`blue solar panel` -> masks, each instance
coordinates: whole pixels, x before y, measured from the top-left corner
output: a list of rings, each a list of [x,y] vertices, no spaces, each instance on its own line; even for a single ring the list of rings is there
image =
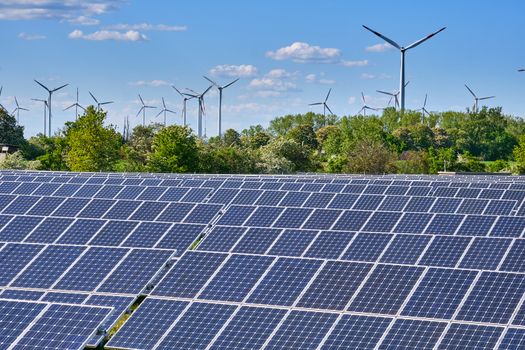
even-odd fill
[[[125,220],[137,209],[141,202],[124,200],[119,200],[105,213],[104,218],[109,219],[118,219]]]
[[[197,250],[206,250],[220,252],[227,252],[231,250],[231,249],[244,233],[246,230],[246,228],[237,227],[221,226],[215,226],[211,232],[207,234],[204,240],[198,245]]]
[[[396,314],[423,271],[423,268],[407,266],[389,265],[378,265],[370,274],[362,288],[352,302],[349,308],[350,311],[367,312],[389,314]]]
[[[348,245],[348,244],[352,239],[355,234],[351,232],[337,231],[322,231],[317,237],[305,253],[304,256],[308,257],[324,259],[337,259],[342,253]]]
[[[471,240],[471,238],[467,237],[436,236],[419,262],[420,265],[432,266],[455,267]]]
[[[184,222],[190,223],[203,224],[207,224],[211,222],[222,208],[222,205],[214,204],[210,204],[200,203],[202,204],[197,204],[184,220]]]
[[[299,208],[286,208],[279,218],[276,221],[273,226],[280,228],[300,228],[306,220],[310,215],[313,209]]]
[[[43,217],[33,217],[15,216],[8,224],[4,226],[0,233],[0,241],[9,242],[19,242],[23,241],[26,236],[42,221]]]
[[[243,236],[234,247],[233,250],[234,252],[243,253],[264,254],[270,247],[280,234],[282,230],[278,229],[256,228],[250,228]]]
[[[432,236],[422,235],[407,235],[397,234],[393,239],[384,253],[381,258],[381,262],[387,263],[410,264],[415,264],[422,253],[427,246]]]
[[[178,297],[193,298],[204,285],[226,258],[227,254],[209,253],[186,252],[170,270],[159,283],[152,292],[151,295]]]
[[[109,221],[98,233],[93,239],[89,241],[89,245],[112,246],[117,246],[121,244],[128,236],[138,224],[137,222],[127,221]]]
[[[158,216],[167,205],[169,203],[161,202],[157,202],[147,201],[142,204],[134,213],[130,218],[131,220],[150,221],[154,221],[157,216]]]
[[[387,318],[352,315],[343,315],[335,327],[331,332],[321,349],[325,350],[348,349],[373,350],[392,320]]]
[[[501,327],[490,327],[478,325],[473,325],[453,323],[448,330],[439,345],[439,349],[495,349],[499,338],[504,329]]]
[[[476,238],[469,247],[468,250],[462,259],[459,267],[483,270],[496,270],[506,252],[508,247],[511,243],[511,239],[509,239]]]
[[[274,259],[269,257],[246,255],[233,255],[228,259],[199,296],[200,299],[217,300],[225,301],[240,302],[244,300],[248,293],[270,265]]]
[[[276,262],[254,290],[248,300],[249,303],[279,305],[292,305],[312,277],[321,265],[321,261],[317,260],[296,259],[288,258],[280,258]]]
[[[337,222],[334,224],[333,228],[334,230],[353,231],[359,231],[368,218],[372,212],[366,211],[345,211],[339,218]]]
[[[129,250],[118,248],[107,248],[91,247],[73,266],[60,280],[54,287],[55,289],[85,291],[94,291],[96,288],[126,254]]]
[[[125,186],[109,185],[108,186],[104,186],[95,196],[97,198],[113,199],[124,187]]]
[[[58,216],[73,217],[77,215],[84,207],[89,201],[89,199],[81,198],[68,198],[51,214],[54,216]]]
[[[155,246],[160,239],[170,228],[172,224],[164,223],[142,222],[132,232],[121,245],[127,247],[135,247],[150,248]]]
[[[431,197],[412,197],[404,208],[404,211],[409,212],[428,212],[432,206],[435,200],[435,198]]]
[[[149,286],[150,281],[157,275],[170,259],[172,252],[170,251],[139,249],[135,249],[125,257],[115,270],[107,277],[97,291],[124,294],[138,294]]]
[[[102,185],[90,185],[86,184],[86,185],[81,186],[79,190],[75,192],[73,196],[76,197],[86,197],[90,198],[94,196],[102,187]]]
[[[385,198],[379,207],[378,210],[387,211],[402,211],[409,199],[409,197],[401,196],[386,196]]]
[[[138,186],[128,186],[130,185],[124,187],[115,198],[116,199],[127,199],[131,200],[132,199],[136,199],[139,195],[144,189],[144,187]],[[127,185],[126,182],[129,180],[133,180],[131,179],[126,179],[125,184]]]
[[[49,196],[53,194],[60,186],[59,184],[49,183],[42,183],[40,187],[33,192],[33,195],[45,196]]]
[[[247,205],[251,205],[255,203],[255,202],[263,192],[264,191],[258,190],[246,190],[242,189],[244,190],[240,190],[236,197],[235,197],[231,203],[234,204]]]
[[[353,209],[358,210],[374,210],[378,208],[384,197],[385,196],[377,195],[361,195],[358,199],[354,204]]]
[[[100,229],[107,222],[103,220],[78,219],[67,230],[58,240],[57,243],[62,244],[86,244]]]
[[[267,349],[314,349],[319,345],[337,318],[337,314],[316,313],[312,312],[292,311],[287,316],[284,321],[279,327],[277,331],[272,337],[268,344]]]
[[[21,300],[38,301],[44,294],[44,292],[37,291],[23,290],[17,290],[14,289],[10,290],[5,290],[0,294],[0,298],[3,299]]]
[[[360,261],[376,261],[392,238],[394,236],[390,234],[368,233],[360,233],[353,241],[342,257],[342,259]]]
[[[166,187],[146,187],[136,199],[139,200],[149,200],[153,201],[158,199],[167,189]],[[144,186],[144,183],[141,185]]]
[[[192,188],[187,192],[185,196],[182,197],[181,201],[186,202],[191,202],[198,203],[203,201],[212,191],[211,189],[205,188]]]
[[[9,348],[17,338],[33,321],[43,310],[46,306],[46,304],[40,303],[33,303],[17,301],[10,301],[0,300],[0,348],[5,349]]]
[[[206,225],[188,224],[174,224],[171,229],[167,232],[157,245],[156,248],[162,248],[176,250],[177,255],[179,256],[183,254],[185,250],[189,248],[200,236]]]
[[[357,196],[359,195],[351,194],[337,194],[329,205],[330,208],[345,209],[351,209],[359,197]]]
[[[519,301],[525,290],[525,276],[509,273],[483,272],[457,315],[456,319],[461,320],[506,324],[509,320]]]
[[[417,320],[397,319],[394,323],[392,327],[388,332],[378,348],[379,349],[415,349],[422,350],[426,349],[430,350],[433,349],[445,328],[447,323],[439,322],[423,321]]]
[[[196,205],[192,203],[170,203],[164,210],[158,218],[157,216],[157,221],[176,222],[182,222],[183,220],[194,207]]]
[[[431,222],[427,227],[425,232],[428,234],[440,234],[451,235],[455,233],[458,227],[462,222],[464,217],[462,215],[442,214],[436,214]]]
[[[64,198],[54,197],[43,197],[26,213],[29,215],[36,215],[47,216],[51,214],[64,200]]]
[[[354,263],[334,261],[328,261],[321,270],[298,303],[297,306],[302,307],[318,309],[325,309],[344,310],[353,295],[365,278],[372,267],[372,264]]]
[[[85,249],[84,247],[72,246],[48,246],[10,285],[14,287],[37,288],[50,288],[55,282],[80,255]]]
[[[249,349],[259,349],[277,326],[286,312],[285,310],[265,308],[246,307],[242,307],[235,315],[218,337],[213,343],[210,349],[218,350],[219,349],[238,349],[242,348]]]
[[[303,207],[322,208],[326,208],[332,199],[335,195],[336,194],[330,193],[319,193],[313,192],[303,205]]]
[[[245,224],[245,226],[252,226],[267,227],[271,226],[273,222],[274,222],[284,209],[277,207],[258,207]]]
[[[4,208],[8,206],[16,197],[17,196],[11,195],[0,195],[0,208]]]
[[[473,271],[463,270],[441,269],[430,268],[424,276],[402,311],[402,315],[432,318],[451,319],[475,278],[477,273]]]
[[[2,212],[4,214],[23,214],[27,212],[40,198],[35,196],[19,196],[13,200]]]
[[[35,191],[40,185],[39,183],[29,182],[22,182],[12,193],[14,194],[29,195]]]
[[[101,218],[115,202],[114,200],[102,199],[94,199],[76,216],[82,218]]]
[[[228,204],[232,201],[239,191],[240,190],[234,189],[218,189],[212,196],[208,201],[209,203]]]
[[[459,228],[456,234],[460,235],[483,236],[487,236],[493,224],[497,218],[496,216],[487,216],[471,215],[467,215],[465,219],[462,224]]]
[[[282,233],[278,239],[273,245],[271,250],[267,253],[271,255],[284,256],[301,256],[315,238],[318,233],[317,231],[297,230],[287,230]]]
[[[8,244],[0,250],[0,285],[4,286],[9,284],[9,282],[43,249],[43,245],[17,244]]]
[[[523,349],[525,346],[525,329],[508,328],[499,346],[498,350],[508,350]]]
[[[242,225],[251,214],[256,208],[251,206],[230,206],[226,211],[219,220],[218,223],[220,225],[225,225],[238,226]]]
[[[40,225],[34,229],[30,235],[25,239],[25,242],[42,243],[52,243],[70,226],[74,219],[48,217],[42,221]]]
[[[335,222],[341,214],[341,210],[325,209],[316,209],[304,224],[302,228],[305,229],[316,229],[325,230],[330,229]]]
[[[446,198],[437,198],[434,204],[430,210],[431,212],[438,213],[455,213],[457,209],[461,203],[462,200],[458,198],[448,198],[444,197]]]
[[[487,205],[483,214],[488,215],[510,215],[512,211],[516,204],[516,202],[515,201],[493,200]]]
[[[47,292],[40,300],[42,301],[56,303],[82,304],[84,300],[88,297],[88,294],[80,293],[53,292]]]
[[[117,332],[106,345],[108,347],[138,349],[151,349],[162,335],[168,330],[171,325],[179,316],[184,309],[188,304],[187,302],[147,298],[133,313],[131,317]]]

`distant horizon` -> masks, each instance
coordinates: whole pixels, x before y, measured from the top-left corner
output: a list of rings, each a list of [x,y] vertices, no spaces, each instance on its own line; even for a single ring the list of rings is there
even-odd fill
[[[80,94],[79,103],[85,107],[93,103],[89,90],[101,101],[116,101],[107,107],[109,122],[121,129],[125,117],[130,116],[131,128],[141,123],[141,117],[135,117],[140,107],[139,92],[147,103],[158,107],[147,112],[147,122],[162,122],[162,116],[153,118],[161,110],[163,96],[168,107],[178,113],[168,116],[168,124],[181,124],[182,100],[169,85],[201,91],[209,86],[203,74],[223,85],[239,77],[239,82],[224,90],[223,113],[223,131],[229,128],[240,130],[259,123],[266,128],[272,118],[289,114],[322,113],[322,106],[307,106],[324,99],[329,88],[333,90],[328,104],[336,116],[355,115],[361,107],[360,94],[364,93],[370,106],[384,108],[390,99],[375,90],[395,91],[399,90],[399,53],[362,28],[364,24],[386,35],[402,45],[407,45],[444,26],[447,30],[407,54],[407,109],[418,110],[428,93],[428,111],[464,111],[474,103],[464,84],[468,84],[478,96],[496,95],[496,99],[487,101],[489,107],[501,106],[505,114],[524,117],[525,74],[517,71],[525,66],[525,46],[519,44],[525,31],[521,24],[525,3],[514,1],[495,4],[486,0],[473,4],[447,1],[420,4],[404,1],[395,4],[385,1],[355,4],[340,0],[319,6],[313,2],[298,5],[273,1],[258,4],[239,2],[223,4],[205,2],[197,6],[180,2],[164,2],[153,5],[144,2],[115,0],[93,1],[72,0],[66,5],[54,0],[28,1],[22,5],[0,0],[0,26],[6,54],[0,62],[0,84],[3,88],[0,102],[10,112],[15,108],[14,97],[30,112],[20,111],[20,122],[25,128],[26,138],[42,132],[42,103],[30,100],[47,98],[45,91],[32,80],[37,79],[53,88],[67,83],[71,84],[53,97],[53,131],[74,118],[74,108],[65,113],[63,109],[75,102],[77,86]],[[217,91],[213,88],[206,97],[207,137],[216,136]],[[197,129],[197,102],[188,101],[188,123],[193,130]]]

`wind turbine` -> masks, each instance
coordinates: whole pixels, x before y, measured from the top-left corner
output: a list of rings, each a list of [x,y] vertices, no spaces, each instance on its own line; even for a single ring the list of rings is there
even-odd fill
[[[400,82],[400,107],[403,112],[405,108],[405,52],[409,50],[418,46],[429,39],[446,29],[446,26],[417,41],[405,47],[403,47],[396,43],[396,42],[364,25],[362,26],[369,31],[381,38],[391,45],[400,50],[401,54]]]
[[[366,116],[366,111],[369,110],[378,111],[378,109],[377,108],[373,108],[367,105],[366,102],[365,97],[363,92],[361,92],[362,102],[363,100],[363,106],[359,112],[357,113],[359,114],[363,113],[363,116]]]
[[[200,94],[193,90],[189,89],[186,90],[188,90],[194,93],[194,94],[183,93],[186,95],[198,99],[199,108],[198,115],[198,136],[200,139],[203,135],[202,134],[202,127],[203,117],[205,113],[205,108],[204,97],[207,92],[214,86],[210,85],[205,91]]]
[[[327,104],[327,101],[329,97],[331,92],[331,88],[330,88],[326,96],[324,101],[322,102],[313,103],[309,104],[310,106],[319,105],[323,105],[323,116],[326,116],[326,108],[332,115],[334,114],[330,109]]]
[[[16,112],[17,124],[19,124],[19,114],[20,110],[27,111],[29,111],[30,110],[22,107],[20,107],[20,106],[16,97],[16,96],[14,97],[15,101],[16,107],[12,114],[14,116]]]
[[[44,130],[43,134],[45,137],[46,131],[46,111],[48,107],[48,103],[47,100],[39,99],[31,99],[34,101],[41,102],[44,104],[43,117],[43,130]]]
[[[477,97],[475,93],[465,84],[465,86],[474,98],[475,102],[473,107],[473,111],[474,113],[478,112],[478,107],[479,101],[491,99],[496,97],[495,96],[479,97]]]
[[[166,106],[164,98],[162,96],[162,100],[163,108],[156,116],[157,118],[160,114],[164,113],[164,127],[166,127],[166,113],[169,112],[169,113],[176,114],[176,112],[169,109]]]
[[[52,94],[57,91],[69,85],[70,84],[65,84],[61,86],[54,89],[50,89],[35,79],[34,81],[48,92],[49,96],[48,97],[48,120],[49,120],[48,124],[49,134],[48,136],[51,137],[51,131],[52,111]]]
[[[63,110],[65,111],[73,107],[75,107],[75,113],[76,121],[78,118],[78,108],[81,108],[85,113],[86,109],[78,103],[79,99],[79,95],[78,88],[76,90],[76,102]]]
[[[139,98],[142,104],[142,106],[139,110],[137,114],[137,118],[139,116],[142,111],[143,115],[143,126],[145,126],[145,120],[146,116],[145,115],[146,109],[151,108],[149,109],[154,109],[157,107],[146,105],[144,102],[140,94],[139,93]]]
[[[211,83],[217,88],[219,92],[218,113],[218,136],[220,137],[222,134],[222,97],[223,89],[225,89],[232,85],[240,79],[238,78],[223,86],[218,85],[218,84],[205,76],[202,76]]]
[[[425,115],[430,115],[430,114],[426,108],[427,102],[428,94],[425,94],[424,104],[420,110],[422,114],[422,123],[424,120]]]
[[[97,111],[99,111],[101,110],[101,106],[104,105],[111,104],[115,102],[113,101],[99,102],[92,93],[88,91],[91,96],[96,103],[97,105]]]
[[[387,95],[391,97],[388,104],[389,107],[392,100],[393,98],[394,100],[396,109],[400,107],[399,100],[400,90],[399,90],[396,92],[392,92],[392,93],[380,90],[376,90],[376,92]],[[411,81],[407,81],[404,86],[406,87],[409,83]]]
[[[195,97],[191,96],[189,96],[180,92],[176,87],[172,85],[172,87],[183,99],[183,106],[182,110],[183,124],[185,126],[187,125],[186,110],[186,105],[187,101]]]

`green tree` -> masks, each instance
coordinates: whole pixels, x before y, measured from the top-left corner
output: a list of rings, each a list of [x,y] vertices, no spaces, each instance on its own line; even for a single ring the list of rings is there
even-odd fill
[[[301,124],[291,129],[287,136],[289,138],[293,140],[304,147],[308,147],[312,150],[316,149],[318,146],[317,138],[312,125],[308,124]]]
[[[32,151],[29,159],[33,159],[34,156],[40,163],[40,170],[61,171],[65,171],[70,170],[66,162],[66,148],[67,150],[66,140],[63,134],[59,133],[54,136],[50,137],[40,134],[29,139],[29,144]]]
[[[149,156],[148,168],[152,171],[157,172],[167,172],[180,173],[197,171],[199,168],[199,152],[196,137],[188,127],[176,125],[171,125],[161,130],[154,138],[152,148],[152,152]]]
[[[223,137],[222,136],[223,141],[226,146],[240,146],[241,142],[240,134],[235,130],[230,128],[225,131]]]
[[[89,106],[85,113],[69,126],[66,132],[66,139],[67,151],[66,162],[69,168],[74,171],[110,171],[114,169],[114,165],[119,159],[119,152],[122,140],[121,136],[112,125],[105,127],[104,122],[106,118],[106,112],[102,111],[97,111],[93,106]]]
[[[21,147],[25,145],[26,141],[24,137],[24,130],[23,126],[18,125],[15,117],[11,116],[6,110],[0,107],[0,144],[7,144],[16,146]]]
[[[380,174],[385,173],[390,173],[395,171],[395,164],[396,157],[394,153],[390,150],[381,142],[374,140],[370,140],[362,139],[357,142],[353,148],[348,154],[346,171],[352,173]]]
[[[513,152],[514,158],[517,164],[518,169],[520,173],[524,173],[525,171],[525,134],[520,137],[518,144],[514,147]]]
[[[25,159],[20,151],[14,152],[16,153],[6,155],[5,158],[0,160],[0,169],[5,169],[26,170],[34,170],[39,169],[40,165],[40,161],[29,161]]]

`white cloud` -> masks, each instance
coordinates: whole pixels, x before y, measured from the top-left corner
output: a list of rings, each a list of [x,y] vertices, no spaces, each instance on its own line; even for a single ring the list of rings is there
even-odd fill
[[[228,112],[234,113],[249,112],[269,112],[274,111],[277,109],[275,105],[268,105],[252,102],[247,102],[249,103],[245,103],[233,105],[227,105],[223,106],[223,109]]]
[[[324,73],[321,73],[318,77],[317,75],[312,73],[313,74],[310,74],[306,75],[305,80],[309,83],[315,83],[325,85],[331,85],[335,84],[335,80],[331,79],[324,78]]]
[[[101,22],[99,20],[91,17],[85,16],[78,16],[78,17],[70,19],[67,21],[71,24],[73,24],[85,26],[92,26],[97,25]]]
[[[51,19],[68,20],[82,16],[86,17],[100,15],[119,8],[123,1],[121,0],[0,0],[0,20],[22,20],[45,19]]]
[[[252,65],[246,64],[240,65],[218,65],[210,69],[209,73],[214,76],[229,77],[241,77],[239,78],[253,77],[257,75],[258,71],[256,67]]]
[[[377,52],[375,53],[385,52],[390,50],[394,48],[393,46],[387,43],[379,43],[365,48],[365,51],[370,52]]]
[[[393,78],[391,76],[384,73],[379,74],[379,75],[368,73],[362,73],[361,76],[361,78],[366,80],[379,79],[383,80],[385,79],[389,79]]]
[[[343,66],[348,67],[361,67],[368,66],[368,60],[359,60],[353,61],[347,60],[343,60],[339,63]]]
[[[267,51],[266,56],[276,60],[287,60],[289,59],[295,62],[304,63],[310,62],[327,63],[332,63],[340,58],[341,52],[338,48],[322,48],[319,46],[313,46],[304,42],[295,42],[288,46],[280,48],[275,51]]]
[[[356,99],[357,100],[355,96],[350,96],[348,99],[348,104],[352,105],[356,103]]]
[[[37,34],[30,34],[23,32],[18,34],[18,38],[22,39],[23,40],[30,40],[28,41],[37,40],[41,40],[46,39],[46,36]]]
[[[164,31],[181,32],[187,30],[187,26],[183,25],[171,25],[159,24],[141,23],[138,24],[118,24],[107,26],[106,25],[106,29],[125,31],[133,30],[138,31]]]
[[[166,86],[170,84],[166,81],[162,80],[153,80],[149,81],[139,80],[140,81],[130,82],[129,85],[134,86],[148,86],[155,87]]]
[[[258,78],[252,80],[249,85],[252,88],[266,90],[281,91],[285,91],[294,90],[298,88],[293,82],[285,81],[278,79],[273,79],[269,77],[264,77]]]
[[[67,36],[71,39],[80,39],[94,41],[104,41],[108,40],[121,41],[144,41],[148,40],[146,36],[139,32],[131,30],[126,32],[111,31],[103,30],[97,31],[89,34],[85,34],[80,30],[76,29]]]

